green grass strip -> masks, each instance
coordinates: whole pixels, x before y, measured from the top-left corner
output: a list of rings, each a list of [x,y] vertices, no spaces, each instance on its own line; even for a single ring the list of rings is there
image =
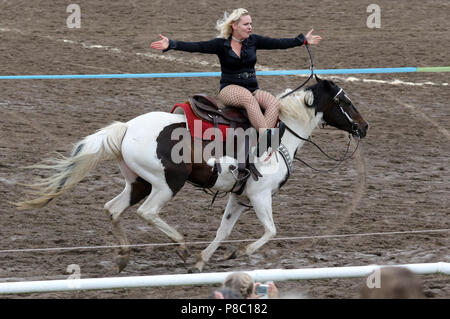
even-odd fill
[[[419,67],[417,68],[417,72],[450,72],[450,66],[444,66],[440,67]]]

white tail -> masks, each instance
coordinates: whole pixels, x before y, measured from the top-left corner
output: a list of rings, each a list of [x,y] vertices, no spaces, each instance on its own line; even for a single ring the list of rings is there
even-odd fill
[[[50,169],[56,170],[57,172],[37,183],[25,186],[34,189],[31,193],[38,196],[37,198],[16,203],[14,203],[19,209],[35,208],[39,208],[47,205],[50,201],[59,196],[79,182],[93,169],[102,161],[122,158],[121,147],[123,138],[127,130],[127,124],[119,122],[115,122],[110,125],[86,137],[75,145],[70,157],[64,157],[49,159],[42,164],[33,165],[31,168]]]

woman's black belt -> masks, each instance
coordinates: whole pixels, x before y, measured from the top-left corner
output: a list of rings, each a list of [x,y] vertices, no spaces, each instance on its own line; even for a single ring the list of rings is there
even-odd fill
[[[237,79],[241,79],[246,80],[251,78],[255,78],[256,76],[255,72],[245,72],[241,73],[224,73],[221,75],[225,77],[223,78]]]

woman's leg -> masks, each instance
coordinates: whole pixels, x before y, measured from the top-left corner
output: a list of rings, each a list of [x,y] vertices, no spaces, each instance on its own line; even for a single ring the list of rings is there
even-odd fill
[[[264,128],[269,128],[274,126],[268,126],[266,119],[261,110],[261,108],[256,98],[250,91],[243,87],[236,85],[228,85],[221,90],[219,94],[219,98],[223,104],[236,107],[244,107],[248,114],[249,119],[253,127],[257,129]]]
[[[265,109],[264,117],[268,128],[272,128],[276,125],[278,118],[280,105],[280,101],[274,96],[268,92],[262,90],[258,90],[253,94],[261,108]]]
[[[262,128],[267,128],[266,120],[256,99],[250,91],[243,87],[236,85],[228,85],[221,90],[219,94],[219,98],[223,104],[230,106],[245,108],[248,114],[249,119],[253,127],[258,130]],[[244,149],[238,147],[238,151],[241,150],[240,154],[243,154],[240,160],[238,154],[238,170],[239,174],[236,180],[242,180],[248,177],[249,172],[252,174],[255,180],[262,176],[256,168],[254,164],[254,157],[249,158],[250,152],[255,145],[251,145],[257,141],[250,140],[250,135],[245,135]]]

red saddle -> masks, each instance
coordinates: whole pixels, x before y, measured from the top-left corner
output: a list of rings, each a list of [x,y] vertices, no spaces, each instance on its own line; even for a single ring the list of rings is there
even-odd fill
[[[216,128],[221,131],[220,141],[226,141],[227,131],[228,128],[242,128],[245,130],[251,126],[245,109],[227,106],[223,108],[219,108],[216,102],[211,97],[204,95],[195,95],[188,102],[176,104],[172,109],[171,113],[184,113],[186,117],[188,128],[193,138],[204,140],[215,140],[216,138],[214,134],[205,134],[205,130]]]

